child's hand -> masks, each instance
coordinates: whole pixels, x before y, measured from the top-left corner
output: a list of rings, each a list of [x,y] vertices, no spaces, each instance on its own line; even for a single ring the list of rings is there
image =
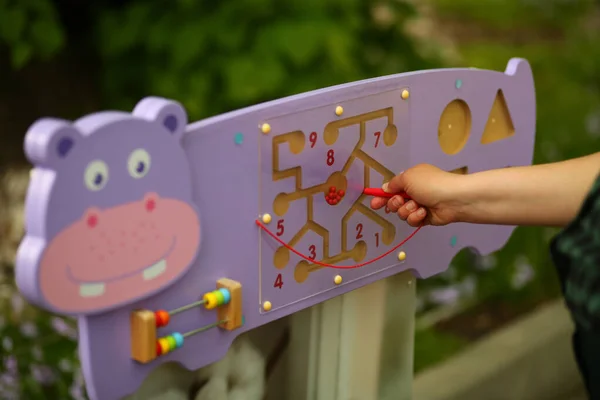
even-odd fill
[[[401,196],[395,196],[389,199],[378,197],[372,199],[371,204],[372,209],[379,209],[387,205],[389,210],[398,214],[401,219],[407,221],[409,225],[417,227],[423,223],[433,225],[444,225],[457,221],[457,216],[461,201],[454,195],[456,186],[460,183],[462,176],[444,171],[431,165],[423,164],[411,168],[396,176],[388,183],[382,187],[386,192],[393,193],[405,192],[413,200],[405,201]]]

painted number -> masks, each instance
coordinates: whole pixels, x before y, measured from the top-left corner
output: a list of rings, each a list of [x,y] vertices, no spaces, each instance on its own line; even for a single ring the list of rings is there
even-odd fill
[[[331,149],[327,152],[327,159],[326,161],[328,166],[332,166],[333,165],[335,161],[334,155],[334,151],[335,150]]]
[[[360,222],[356,227],[356,233],[357,231],[356,238],[357,240],[362,238],[363,236],[362,234],[363,226]]]
[[[375,143],[374,147],[377,148],[378,146],[381,134],[381,133],[382,132],[378,131],[374,133],[375,139]]]
[[[277,288],[281,289],[283,285],[282,276],[282,275],[280,272],[277,276],[273,286]]]
[[[312,132],[309,136],[310,147],[313,148],[315,147],[317,139],[317,134],[316,132]]]
[[[278,221],[277,225],[277,229],[276,233],[278,237],[279,236],[283,235],[284,231],[284,220],[282,219]]]
[[[375,233],[374,236],[375,234],[375,244],[377,248],[379,245],[379,233]]]
[[[309,258],[313,260],[316,258],[316,246],[314,245],[310,245],[309,248]]]

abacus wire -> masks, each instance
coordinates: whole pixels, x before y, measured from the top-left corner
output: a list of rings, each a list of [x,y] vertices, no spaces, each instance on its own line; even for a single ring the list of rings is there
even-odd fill
[[[207,302],[204,300],[199,300],[201,301],[194,302],[180,307],[170,311],[168,311],[169,316],[170,315],[174,315],[188,310],[201,305],[205,304]]]
[[[326,263],[315,260],[303,254],[279,238],[272,232],[261,222],[258,219],[254,221],[259,227],[280,244],[308,262],[325,267],[337,269],[353,269],[365,266],[375,262],[387,256],[408,242],[424,225],[421,225],[415,229],[412,233],[397,245],[388,251],[371,260],[359,264],[340,266]]]
[[[225,319],[215,323],[204,326],[188,332],[181,334],[184,338],[203,332],[218,326],[228,321]]]

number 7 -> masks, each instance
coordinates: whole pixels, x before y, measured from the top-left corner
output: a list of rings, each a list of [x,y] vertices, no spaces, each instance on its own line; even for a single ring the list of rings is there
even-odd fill
[[[376,139],[375,138],[375,143],[374,147],[377,147],[378,146],[381,134],[381,132],[379,131],[375,132],[374,131],[374,135]]]

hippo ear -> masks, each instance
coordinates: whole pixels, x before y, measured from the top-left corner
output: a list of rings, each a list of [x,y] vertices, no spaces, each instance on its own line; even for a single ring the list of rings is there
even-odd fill
[[[39,165],[45,167],[51,167],[65,159],[71,154],[78,142],[82,137],[80,133],[72,124],[67,121],[56,119],[45,118],[37,121],[30,127],[25,136],[25,143],[24,148],[27,158],[35,165]]]
[[[140,101],[133,110],[133,115],[142,118],[159,123],[174,137],[178,140],[182,137],[187,125],[187,114],[183,106],[179,103],[174,101],[156,97],[147,97]]]

